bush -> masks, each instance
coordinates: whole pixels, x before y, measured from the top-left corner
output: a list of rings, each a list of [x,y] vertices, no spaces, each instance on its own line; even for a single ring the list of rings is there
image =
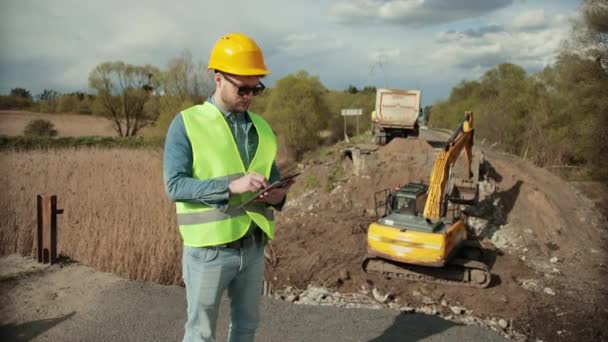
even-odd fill
[[[0,96],[0,110],[18,110],[29,109],[32,105],[32,100],[30,99],[13,96]]]
[[[54,127],[53,123],[47,120],[40,119],[36,119],[30,121],[25,128],[23,132],[25,136],[50,137],[56,136],[58,132]]]

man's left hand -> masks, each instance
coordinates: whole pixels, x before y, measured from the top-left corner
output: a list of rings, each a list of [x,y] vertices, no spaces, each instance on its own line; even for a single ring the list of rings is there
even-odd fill
[[[276,205],[280,203],[285,197],[291,185],[296,182],[292,180],[286,185],[280,188],[274,188],[267,191],[260,195],[255,201],[261,201],[266,202],[272,205]]]

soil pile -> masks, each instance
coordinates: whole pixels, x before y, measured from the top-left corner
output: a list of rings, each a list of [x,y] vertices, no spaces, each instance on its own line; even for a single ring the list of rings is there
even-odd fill
[[[359,156],[365,159],[363,169],[354,174],[352,156],[340,150],[328,156],[299,165],[303,173],[293,188],[283,212],[277,215],[278,235],[272,245],[276,262],[267,267],[267,277],[275,290],[289,286],[302,289],[312,284],[334,288],[341,292],[368,292],[369,288],[376,288],[402,304],[443,306],[458,305],[479,316],[503,318],[519,331],[546,340],[599,340],[608,338],[603,329],[604,322],[608,321],[608,312],[604,304],[608,304],[608,292],[604,285],[608,279],[606,221],[595,204],[573,185],[548,172],[520,159],[484,148],[479,148],[496,181],[496,192],[486,199],[480,218],[473,218],[483,237],[493,242],[500,249],[492,267],[493,281],[488,289],[477,289],[390,279],[362,272],[361,263],[366,253],[366,227],[377,218],[374,197],[381,199],[384,195],[378,191],[412,181],[427,183],[436,156],[441,146],[432,147],[422,135],[419,139],[397,139],[375,151]]]

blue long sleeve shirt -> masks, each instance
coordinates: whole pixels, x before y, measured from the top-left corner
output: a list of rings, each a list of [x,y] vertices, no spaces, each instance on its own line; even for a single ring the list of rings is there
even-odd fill
[[[168,130],[165,142],[163,167],[165,188],[170,199],[175,202],[201,203],[224,210],[228,207],[229,193],[229,180],[227,176],[207,179],[196,179],[192,177],[192,166],[193,160],[191,144],[186,131],[181,113],[177,113]],[[226,111],[213,101],[211,96],[207,101],[216,106],[224,116],[231,130],[246,170],[248,168],[253,158],[258,145],[258,134],[247,113],[231,113]],[[280,180],[280,175],[275,161],[273,163],[269,180],[270,183]],[[284,202],[274,207],[281,210],[281,208]]]

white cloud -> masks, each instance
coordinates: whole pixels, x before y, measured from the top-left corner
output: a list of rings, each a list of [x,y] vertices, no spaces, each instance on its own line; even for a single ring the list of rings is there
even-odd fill
[[[524,12],[520,14],[514,18],[512,24],[513,28],[520,30],[537,30],[546,28],[549,24],[545,15],[545,11],[542,9],[533,10]]]
[[[294,33],[286,36],[277,49],[288,56],[298,56],[302,57],[312,55],[316,55],[320,53],[325,53],[344,48],[344,42],[340,39],[332,35],[322,35],[318,33]]]
[[[406,26],[419,27],[453,22],[465,19],[475,18],[480,16],[511,5],[514,0],[486,0],[482,1],[466,0],[352,0],[341,2],[333,6],[330,15],[333,20],[341,24],[362,25],[393,24]]]
[[[532,11],[514,19],[514,24],[504,30],[498,28],[487,30],[481,29],[477,30],[451,31],[443,32],[437,35],[436,40],[438,48],[432,55],[432,60],[465,69],[476,68],[487,68],[503,62],[509,62],[518,64],[530,70],[538,70],[553,61],[562,40],[566,38],[570,28],[563,25],[563,16],[558,15],[550,16],[546,15],[541,11]]]

